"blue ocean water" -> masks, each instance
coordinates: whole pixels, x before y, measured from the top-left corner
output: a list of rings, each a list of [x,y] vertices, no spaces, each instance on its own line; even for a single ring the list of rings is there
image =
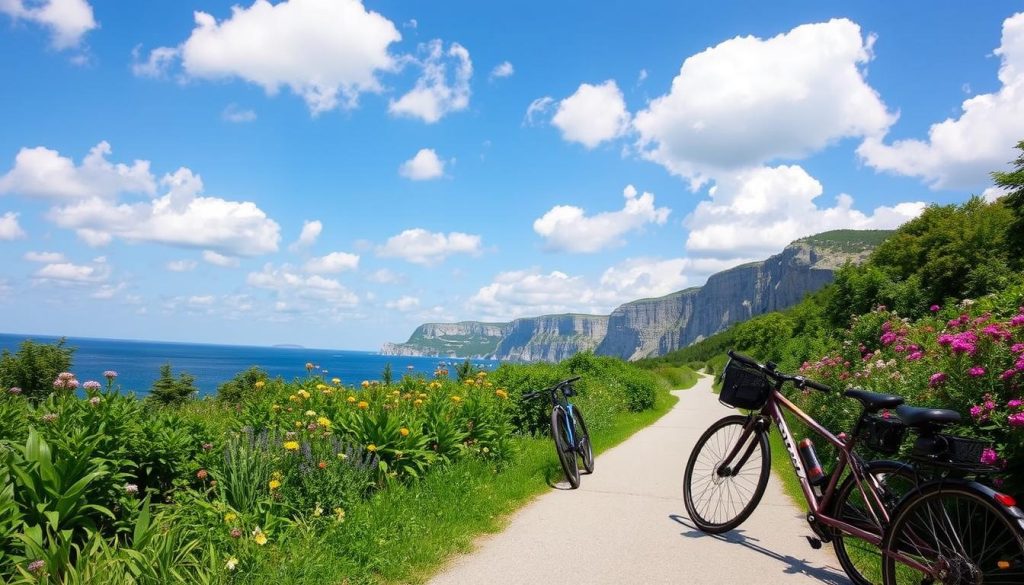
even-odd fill
[[[132,391],[143,396],[157,378],[161,364],[170,363],[176,376],[182,370],[194,376],[201,395],[213,394],[219,384],[252,366],[260,366],[273,377],[280,376],[287,380],[307,376],[306,363],[312,362],[326,378],[338,377],[347,385],[357,385],[363,380],[378,380],[386,364],[390,362],[396,379],[407,373],[419,373],[432,376],[441,358],[381,356],[375,352],[275,347],[240,346],[68,337],[67,344],[75,348],[72,369],[79,381],[96,380],[105,384],[103,372],[110,369],[119,373],[116,382],[124,392]],[[0,334],[0,350],[16,351],[21,342],[27,339],[42,343],[54,343],[58,338],[52,336]],[[474,364],[490,369],[499,363],[491,360],[474,360]],[[453,363],[462,360],[444,359]]]

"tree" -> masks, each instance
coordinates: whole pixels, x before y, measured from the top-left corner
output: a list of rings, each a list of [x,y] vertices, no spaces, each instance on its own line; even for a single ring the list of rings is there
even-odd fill
[[[1024,216],[1024,140],[1020,140],[1015,147],[1022,152],[1012,163],[1013,170],[1006,172],[993,172],[992,177],[996,185],[1004,189],[1009,193],[1003,198],[1003,202],[1013,213],[1015,218],[1008,235],[1014,257],[1018,267],[1024,265]]]
[[[253,366],[248,369],[238,374],[232,379],[220,385],[217,390],[217,396],[219,400],[233,404],[239,404],[245,399],[252,395],[264,384],[269,377],[268,373],[264,370],[256,366]]]
[[[194,377],[182,371],[177,379],[173,378],[171,363],[166,363],[161,366],[160,376],[154,383],[148,398],[153,401],[165,405],[180,404],[190,399],[197,391],[194,382]]]
[[[463,362],[458,365],[456,369],[457,377],[458,381],[461,382],[474,377],[479,370],[472,365],[470,358],[466,358]]]
[[[382,380],[385,385],[391,385],[393,379],[393,375],[391,363],[387,362],[384,367],[382,373]]]
[[[0,356],[0,390],[5,391],[13,386],[21,389],[22,394],[33,399],[41,399],[49,395],[53,390],[53,383],[59,374],[70,370],[75,349],[66,345],[66,338],[60,338],[55,344],[42,344],[27,340],[22,342],[17,352],[13,354],[6,350]]]

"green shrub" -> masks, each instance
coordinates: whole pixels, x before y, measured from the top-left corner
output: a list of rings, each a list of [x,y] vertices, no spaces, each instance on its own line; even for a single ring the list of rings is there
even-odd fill
[[[217,393],[217,399],[232,404],[239,404],[259,391],[266,383],[269,377],[266,371],[256,366],[253,366],[238,374],[230,380],[218,386]]]
[[[165,363],[160,370],[160,376],[154,383],[148,396],[148,400],[164,405],[180,404],[194,397],[198,391],[194,384],[194,377],[183,371],[176,380],[173,376],[170,363]]]
[[[44,398],[54,391],[54,382],[60,373],[69,371],[75,349],[66,345],[66,339],[62,338],[53,344],[41,344],[28,340],[23,341],[15,353],[4,350],[0,356],[0,390],[6,392],[13,388],[19,388],[21,394],[36,400]]]

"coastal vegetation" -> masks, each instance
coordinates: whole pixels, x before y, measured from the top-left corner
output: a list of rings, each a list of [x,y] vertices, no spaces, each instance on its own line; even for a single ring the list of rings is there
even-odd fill
[[[545,414],[539,402],[523,402],[518,397],[572,375],[582,375],[577,403],[586,413],[597,450],[614,444],[664,413],[674,400],[656,375],[616,359],[581,354],[559,364],[505,365],[488,374],[464,363],[456,373],[440,367],[433,375],[359,381],[356,385],[323,376],[309,363],[307,376],[287,382],[253,367],[220,386],[217,396],[197,400],[187,373],[176,376],[167,364],[149,397],[141,399],[119,391],[116,372],[107,372],[103,381],[79,381],[72,372],[70,347],[28,343],[16,354],[4,355],[0,401],[0,583],[94,584],[135,583],[371,583],[418,580],[451,553],[467,549],[476,534],[499,529],[504,516],[559,477],[550,439],[543,436]]]

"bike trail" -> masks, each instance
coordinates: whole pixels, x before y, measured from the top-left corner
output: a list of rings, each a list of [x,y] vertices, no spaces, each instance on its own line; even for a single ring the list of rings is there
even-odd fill
[[[712,378],[704,376],[692,389],[674,392],[681,398],[671,411],[618,446],[598,456],[594,475],[584,475],[579,490],[568,490],[564,481],[514,514],[503,532],[479,539],[473,552],[455,557],[429,582],[434,585],[480,585],[568,583],[593,584],[781,584],[822,583],[845,585],[849,583],[828,544],[814,551],[804,537],[811,533],[802,511],[785,495],[774,473],[760,504],[747,521],[732,532],[719,536],[707,535],[694,528],[687,516],[682,496],[682,476],[691,448],[710,423],[735,411],[719,404],[711,389]],[[773,457],[788,457],[787,453],[773,453]]]

